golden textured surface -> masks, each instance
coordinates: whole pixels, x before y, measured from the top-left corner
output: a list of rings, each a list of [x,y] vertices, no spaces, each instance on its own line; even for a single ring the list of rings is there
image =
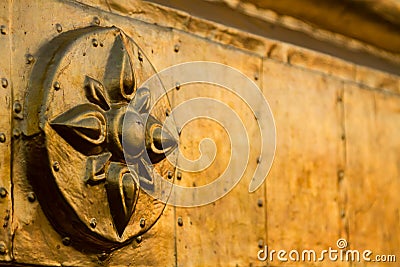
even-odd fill
[[[259,262],[256,257],[260,246],[267,245],[273,249],[314,249],[318,251],[336,246],[338,238],[346,238],[351,249],[369,249],[378,254],[394,254],[400,258],[399,168],[400,156],[399,132],[400,114],[400,80],[398,76],[369,68],[275,40],[263,38],[194,17],[189,14],[160,6],[137,1],[37,1],[19,0],[0,3],[0,24],[5,26],[6,34],[0,34],[0,78],[7,78],[8,86],[0,88],[0,134],[5,133],[5,142],[0,144],[0,187],[4,187],[8,194],[0,200],[0,214],[3,224],[0,233],[0,242],[4,242],[5,252],[0,254],[0,261],[51,266],[265,266],[267,262]],[[38,201],[31,202],[32,188],[26,176],[32,171],[26,162],[24,153],[26,120],[23,116],[28,86],[34,63],[27,64],[28,55],[32,54],[35,61],[40,48],[59,35],[57,24],[62,25],[62,32],[94,25],[96,16],[100,21],[100,26],[117,26],[134,40],[157,71],[178,63],[202,60],[219,62],[236,68],[256,82],[269,102],[275,118],[277,133],[277,145],[275,161],[266,182],[254,193],[248,194],[248,185],[259,154],[259,142],[252,143],[248,168],[242,180],[227,196],[207,206],[194,208],[180,208],[167,206],[159,220],[142,238],[141,243],[136,240],[106,257],[62,244],[62,235],[53,230]],[[224,170],[230,150],[227,146],[225,131],[207,119],[190,123],[182,132],[181,140],[182,153],[191,158],[197,158],[199,139],[212,136],[218,149],[217,159],[211,167],[203,173],[182,172],[182,180],[175,182],[181,185],[204,184],[213,180]],[[241,116],[251,139],[256,139],[259,135],[253,115],[236,96],[209,86],[198,90],[183,87],[169,94],[173,107],[187,99],[198,96],[210,96],[226,103]],[[273,262],[268,266],[334,266],[331,262],[309,263],[286,263]],[[14,110],[16,101],[22,105],[22,111],[17,114]],[[337,262],[335,266],[353,266],[345,262]],[[371,263],[364,266],[382,266]],[[395,46],[396,42],[386,44]]]

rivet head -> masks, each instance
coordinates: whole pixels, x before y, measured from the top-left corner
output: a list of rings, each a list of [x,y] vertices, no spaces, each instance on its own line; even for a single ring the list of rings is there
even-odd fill
[[[0,27],[0,31],[2,35],[6,35],[7,33],[7,29],[5,25],[1,25]]]
[[[59,162],[55,161],[53,164],[53,170],[57,172],[60,170],[60,166]]]
[[[165,113],[167,117],[169,117],[171,112],[170,111],[169,109],[166,109]]]
[[[6,197],[8,193],[6,189],[4,187],[0,187],[0,196],[1,198],[5,198]]]
[[[140,62],[143,62],[143,56],[141,52],[138,52],[138,58]]]
[[[180,45],[179,44],[175,44],[174,49],[174,50],[176,53],[179,52],[180,48]]]
[[[63,30],[62,25],[60,24],[56,24],[56,29],[58,33],[61,33]]]
[[[6,254],[7,250],[6,244],[2,241],[0,243],[0,254],[2,254],[2,255]]]
[[[172,179],[173,175],[174,174],[170,171],[168,171],[167,177],[169,178],[167,179]]]
[[[14,112],[16,113],[20,113],[22,110],[22,106],[19,102],[15,102],[14,105]]]
[[[97,25],[100,25],[100,19],[98,17],[94,17],[93,19],[93,23]]]
[[[63,245],[68,246],[71,244],[71,239],[68,237],[64,237],[62,240]]]
[[[264,244],[264,242],[261,238],[258,242],[258,246],[259,248],[263,248]]]
[[[3,88],[7,88],[8,86],[8,80],[6,78],[2,78],[1,81],[2,86]]]
[[[255,75],[254,73],[254,80],[257,81],[258,81],[259,77],[260,76],[256,73]]]
[[[137,236],[136,238],[136,242],[139,243],[143,242],[142,241],[142,236]]]
[[[341,179],[344,178],[344,171],[343,170],[339,170],[337,175],[339,175],[337,176]]]
[[[22,132],[18,129],[16,128],[14,129],[13,130],[13,136],[16,140],[17,139],[20,137],[21,133]]]
[[[176,90],[179,90],[181,86],[179,82],[176,82],[175,86]]]
[[[103,261],[107,260],[107,259],[109,256],[109,254],[105,252],[102,253],[98,255],[98,259],[101,261]]]
[[[258,199],[257,203],[258,207],[263,207],[263,200],[262,199]]]
[[[27,196],[29,202],[33,203],[34,201],[35,203],[36,197],[35,193],[31,192],[29,192]]]
[[[146,223],[145,224],[145,220],[146,219],[142,218],[140,220],[140,227],[143,228],[144,228]]]
[[[34,62],[34,58],[33,55],[29,54],[26,56],[26,60],[27,64],[32,64]]]
[[[179,170],[177,173],[177,180],[181,180],[182,178],[182,174]]]
[[[0,196],[1,198],[5,198],[6,197],[8,193],[6,189],[4,187],[0,187]]]
[[[92,228],[96,228],[97,224],[97,222],[95,218],[92,218],[90,221],[90,225]]]
[[[4,143],[6,140],[6,135],[4,133],[0,133],[0,143]]]
[[[97,39],[92,39],[92,44],[95,48],[96,47],[98,46],[98,42]]]
[[[183,226],[183,221],[182,217],[178,217],[177,222],[179,226]]]
[[[54,88],[57,92],[61,87],[61,86],[59,82],[55,82],[53,85]]]

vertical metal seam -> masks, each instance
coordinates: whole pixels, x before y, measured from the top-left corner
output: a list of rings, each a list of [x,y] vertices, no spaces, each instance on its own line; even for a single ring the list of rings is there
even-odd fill
[[[10,75],[9,80],[10,80],[9,84],[10,88],[10,113],[9,111],[10,119],[10,127],[11,125],[10,134],[10,173],[9,171],[10,177],[10,184],[11,190],[10,194],[11,200],[11,224],[9,230],[11,236],[10,241],[11,242],[10,247],[10,256],[13,261],[14,259],[14,240],[15,236],[14,227],[14,190],[13,173],[14,169],[13,165],[14,161],[14,139],[12,138],[12,134],[14,126],[14,122],[13,111],[12,107],[14,102],[14,98],[13,79],[12,81],[13,73],[12,65],[13,60],[12,51],[12,44],[13,42],[12,37],[13,31],[12,33],[13,25],[13,1],[9,0],[9,6],[8,4],[9,14],[9,65],[10,63],[9,71]]]

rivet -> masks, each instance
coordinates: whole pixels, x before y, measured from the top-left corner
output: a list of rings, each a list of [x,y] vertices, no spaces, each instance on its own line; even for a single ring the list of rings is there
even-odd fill
[[[3,88],[7,88],[8,84],[8,80],[6,78],[2,78],[1,81],[2,86]]]
[[[68,246],[71,244],[71,239],[68,237],[64,237],[62,240],[63,245]]]
[[[6,197],[8,193],[6,189],[4,187],[0,187],[0,196],[1,198],[5,198]]]
[[[140,62],[143,62],[143,57],[141,53],[142,52],[138,52],[138,58]]]
[[[29,202],[33,203],[34,201],[35,203],[36,197],[36,196],[34,192],[29,192],[27,197]]]
[[[143,228],[145,227],[145,220],[146,219],[142,218],[140,220],[140,227]]]
[[[345,178],[344,177],[344,171],[343,170],[339,170],[338,173],[338,177],[341,179]]]
[[[168,109],[166,109],[165,113],[168,118],[170,115],[170,110]]]
[[[60,170],[60,166],[59,162],[55,161],[53,164],[53,170],[57,172]]]
[[[93,217],[90,221],[90,225],[92,228],[96,228],[97,224],[95,217],[94,219]]]
[[[176,90],[179,90],[181,86],[179,82],[176,82],[175,86]]]
[[[258,74],[254,74],[254,80],[257,81],[258,81],[259,77]]]
[[[182,178],[182,173],[178,171],[177,174],[177,180],[181,180]]]
[[[22,132],[18,129],[16,128],[14,129],[13,130],[13,136],[16,140],[17,139],[20,137],[21,133]]]
[[[101,24],[100,23],[100,19],[98,17],[94,17],[93,19],[93,23],[97,25]]]
[[[182,217],[178,217],[177,222],[179,226],[183,226],[183,221]]]
[[[142,236],[137,236],[136,238],[136,242],[139,243],[143,242],[142,241]]]
[[[6,35],[7,34],[7,30],[5,25],[1,25],[0,28],[1,34]]]
[[[98,255],[98,259],[101,261],[105,261],[109,256],[109,254],[105,252],[102,253]]]
[[[29,54],[26,56],[26,58],[27,62],[26,60],[27,64],[30,64],[34,62],[34,58],[33,55]]]
[[[179,44],[175,44],[174,49],[175,52],[179,52],[180,46]]]
[[[98,46],[98,42],[97,39],[92,39],[92,44],[95,48],[96,47]]]
[[[262,199],[258,199],[257,203],[258,207],[263,207],[263,200]]]
[[[6,135],[4,133],[0,133],[0,143],[4,143],[6,140]]]
[[[341,218],[344,218],[345,216],[346,215],[344,210],[341,210],[340,213]]]
[[[261,156],[257,158],[257,164],[260,164],[261,162]]]
[[[55,82],[53,85],[54,88],[57,92],[61,87],[61,86],[59,82]]]
[[[6,245],[2,240],[0,243],[0,254],[2,254],[2,255],[6,254],[7,250]]]
[[[258,243],[258,247],[261,248],[263,248],[264,244],[264,241],[261,239],[259,239]]]
[[[61,33],[63,30],[62,25],[60,24],[56,24],[56,29],[58,33]]]
[[[167,175],[168,179],[172,179],[173,175],[171,171],[170,172],[169,170]]]
[[[22,106],[19,102],[15,102],[14,105],[14,112],[16,113],[20,113],[22,110]]]

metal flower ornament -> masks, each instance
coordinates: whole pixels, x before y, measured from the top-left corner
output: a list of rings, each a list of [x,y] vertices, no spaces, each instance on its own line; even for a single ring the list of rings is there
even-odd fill
[[[89,156],[87,161],[85,182],[92,184],[106,182],[106,187],[110,209],[118,234],[122,235],[133,213],[139,190],[140,181],[152,185],[152,165],[165,158],[167,154],[177,147],[177,141],[162,127],[162,123],[149,113],[151,95],[149,89],[145,88],[136,89],[133,79],[133,73],[128,61],[123,61],[115,66],[118,71],[112,72],[116,77],[108,77],[108,81],[118,81],[119,88],[107,88],[99,81],[86,75],[84,87],[87,99],[90,103],[82,104],[72,108],[51,121],[50,125],[77,150],[84,154]],[[128,129],[124,138],[125,152],[131,165],[128,170],[125,161],[122,145],[122,128],[125,115],[129,118]],[[135,95],[128,109],[128,99],[124,92],[135,92]],[[122,55],[122,59],[128,59],[127,55]],[[144,156],[145,152],[150,157]],[[127,101],[119,101],[124,98]]]

